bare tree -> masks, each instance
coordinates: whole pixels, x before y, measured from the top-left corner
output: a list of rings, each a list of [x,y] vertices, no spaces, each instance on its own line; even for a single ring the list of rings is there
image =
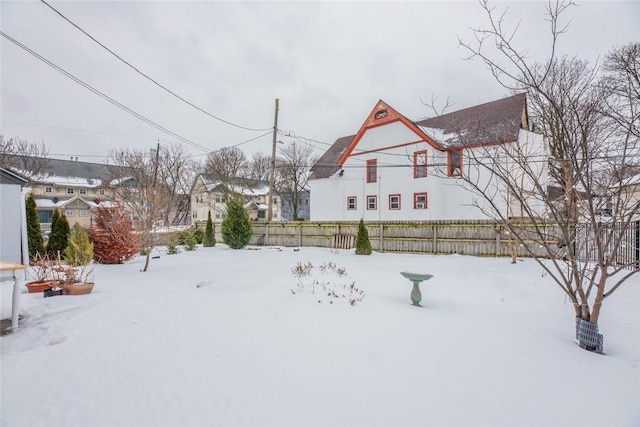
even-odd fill
[[[576,320],[576,336],[580,335],[581,345],[589,350],[602,350],[602,342],[586,339],[583,346],[581,331],[588,327],[596,331],[603,302],[630,277],[638,272],[635,233],[638,229],[637,217],[640,206],[639,199],[627,190],[628,176],[624,171],[626,160],[636,157],[637,130],[621,117],[607,117],[606,113],[618,102],[631,102],[628,111],[639,111],[637,98],[616,99],[613,90],[603,90],[603,84],[598,81],[598,69],[574,58],[556,58],[555,53],[556,40],[567,28],[560,25],[560,18],[573,3],[560,1],[547,7],[552,39],[549,60],[543,64],[529,62],[525,52],[517,50],[513,44],[515,32],[506,29],[505,14],[499,15],[484,0],[481,4],[488,20],[488,27],[474,30],[475,42],[460,42],[473,58],[478,58],[484,62],[497,80],[507,89],[528,93],[531,119],[535,128],[546,136],[548,145],[534,144],[526,137],[512,144],[502,144],[480,149],[464,150],[469,162],[461,181],[478,195],[477,205],[502,222],[509,238],[514,239],[527,254],[533,257],[572,303]],[[629,58],[628,51],[616,50],[609,57],[611,72],[618,73],[619,92],[634,93],[628,83],[633,80],[632,68],[615,66],[615,58]],[[491,173],[492,179],[488,182],[476,179],[482,169]],[[632,255],[625,249],[633,247]]]
[[[7,138],[3,135],[0,135],[0,166],[14,171],[30,179],[37,177],[43,174],[49,164],[49,148],[42,142],[38,143],[16,138]]]
[[[120,149],[109,152],[112,163],[121,167],[113,170],[113,174],[111,182],[117,201],[123,204],[133,217],[141,236],[141,245],[146,254],[146,261],[142,271],[146,272],[149,265],[151,252],[155,246],[155,235],[154,231],[157,226],[162,224],[165,214],[165,207],[169,205],[173,198],[172,192],[158,176],[160,152],[155,150],[150,153],[132,149]]]
[[[607,55],[604,64],[605,75],[601,82],[604,91],[609,95],[606,100],[606,109],[602,112],[612,119],[622,128],[626,128],[630,134],[636,138],[640,138],[640,41],[624,46],[615,48]]]
[[[313,148],[308,145],[294,142],[282,149],[276,163],[276,189],[280,194],[282,201],[286,201],[291,214],[294,219],[298,217],[301,197],[308,188],[308,181],[310,173],[310,167],[317,161],[313,157]]]
[[[270,172],[271,168],[270,161],[271,161],[270,157],[266,155],[261,152],[254,152],[252,156],[248,166],[248,177],[255,180],[265,181],[269,181],[270,177]]]
[[[248,174],[248,162],[245,154],[238,147],[226,147],[222,149],[211,153],[207,158],[204,168],[204,173],[210,178],[218,181],[228,189],[233,188],[239,178],[245,178]]]
[[[157,177],[169,191],[170,200],[168,204],[164,207],[163,220],[166,225],[184,224],[189,214],[189,205],[188,201],[189,197],[190,187],[197,173],[198,164],[189,157],[182,145],[171,144],[160,146],[158,162],[158,173]]]

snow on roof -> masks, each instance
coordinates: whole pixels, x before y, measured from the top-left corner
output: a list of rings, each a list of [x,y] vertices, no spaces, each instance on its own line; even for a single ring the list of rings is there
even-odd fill
[[[416,126],[421,130],[434,141],[443,145],[446,146],[448,145],[447,139],[447,132],[444,130],[439,128],[435,128],[418,125]]]
[[[267,195],[269,192],[269,185],[260,185],[256,187],[249,187],[237,185],[233,185],[232,190],[237,193],[241,194],[245,196],[252,196]]]
[[[629,177],[627,180],[626,180],[622,182],[620,186],[622,187],[627,186],[631,186],[640,184],[640,174]]]
[[[110,186],[117,186],[133,178],[134,177],[128,176],[124,177],[111,180],[109,183]]]
[[[98,207],[99,204],[89,200],[79,197],[70,198],[55,201],[52,199],[36,198],[36,207],[46,209],[62,208],[72,201],[79,200],[84,203],[93,208]]]
[[[80,186],[88,188],[96,188],[102,185],[102,180],[98,179],[91,179],[79,177],[66,177],[54,175],[41,175],[33,177],[33,180],[44,184],[67,185]]]
[[[112,208],[118,207],[121,205],[117,202],[109,200],[104,200],[106,201],[101,201],[101,202],[96,204],[97,207]]]
[[[51,199],[36,199],[36,206],[39,208],[50,208],[50,209],[62,207],[68,200],[60,200],[56,202],[55,202]]]

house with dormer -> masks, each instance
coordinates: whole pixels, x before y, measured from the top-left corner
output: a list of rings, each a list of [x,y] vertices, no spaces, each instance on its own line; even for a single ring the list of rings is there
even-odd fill
[[[74,160],[48,159],[36,174],[26,172],[29,181],[28,185],[36,201],[36,205],[42,231],[46,233],[50,230],[51,218],[54,210],[57,209],[65,215],[71,227],[77,222],[84,227],[91,227],[93,223],[93,211],[101,203],[111,203],[115,201],[112,179],[118,166],[78,161]]]
[[[266,221],[268,217],[267,213],[269,208],[269,182],[265,181],[242,178],[235,178],[228,184],[204,174],[198,174],[191,188],[190,197],[192,223],[196,224],[206,222],[210,211],[213,223],[221,223],[226,215],[226,206],[227,196],[230,192],[242,195],[245,201],[245,207],[252,221]],[[282,220],[282,205],[280,196],[274,191],[272,207],[272,221],[278,221]]]
[[[465,183],[465,178],[470,178],[481,187],[495,186],[496,195],[500,194],[499,184],[492,175],[490,168],[476,167],[483,156],[498,155],[497,147],[504,148],[510,145],[533,147],[532,152],[539,154],[548,152],[547,142],[543,136],[530,131],[525,94],[520,94],[420,121],[411,121],[382,100],[378,101],[355,134],[337,139],[312,167],[309,183],[311,195],[310,220],[411,220],[488,219],[489,215],[476,194]],[[518,210],[509,205],[507,196],[495,201],[499,209]]]

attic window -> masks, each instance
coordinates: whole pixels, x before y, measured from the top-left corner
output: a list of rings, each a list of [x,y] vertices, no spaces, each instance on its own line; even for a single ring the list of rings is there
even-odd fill
[[[375,120],[377,120],[385,117],[389,114],[388,113],[387,109],[382,109],[384,110],[380,110],[375,113]]]

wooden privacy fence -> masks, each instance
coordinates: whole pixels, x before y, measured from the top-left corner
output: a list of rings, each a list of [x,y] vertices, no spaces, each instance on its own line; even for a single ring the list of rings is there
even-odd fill
[[[365,224],[373,250],[382,252],[450,254],[454,253],[479,256],[509,256],[512,249],[516,249],[518,256],[528,256],[524,246],[514,243],[502,224],[490,220],[450,221],[370,221]],[[253,223],[253,236],[250,244],[254,245],[295,247],[304,246],[349,249],[354,247],[359,222],[327,222],[306,221],[300,222],[266,223]],[[531,241],[529,249],[542,255],[541,249]],[[558,235],[549,230],[549,236]]]

